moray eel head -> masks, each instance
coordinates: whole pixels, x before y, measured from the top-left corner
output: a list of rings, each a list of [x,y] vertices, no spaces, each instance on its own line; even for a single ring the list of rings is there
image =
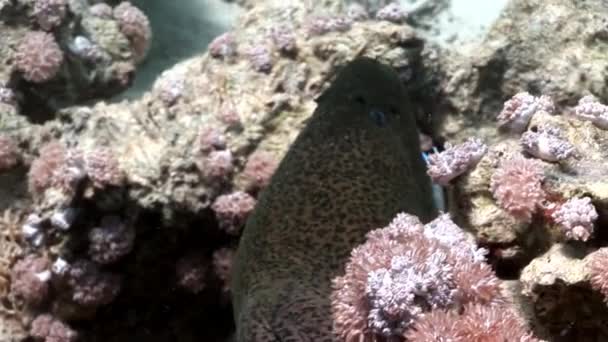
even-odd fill
[[[324,123],[332,132],[343,130],[347,131],[356,127],[369,130],[371,134],[390,135],[396,134],[402,136],[402,143],[407,145],[412,144],[417,146],[418,140],[416,125],[416,119],[411,110],[412,106],[408,93],[398,75],[392,68],[373,59],[365,57],[360,57],[347,64],[338,71],[335,79],[330,86],[316,101],[320,109],[320,114],[325,116]]]

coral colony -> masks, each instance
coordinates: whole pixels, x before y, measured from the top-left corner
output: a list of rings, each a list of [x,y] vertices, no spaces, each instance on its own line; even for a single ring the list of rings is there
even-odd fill
[[[429,47],[424,47],[409,23],[421,17],[394,2],[371,11],[366,1],[321,14],[303,5],[281,11],[264,2],[236,27],[211,41],[205,54],[166,70],[142,99],[115,104],[102,101],[127,89],[155,39],[147,15],[128,1],[0,0],[0,58],[0,209],[0,341],[70,342],[95,340],[128,341],[135,339],[228,341],[233,330],[230,308],[230,271],[239,236],[262,191],[267,186],[283,154],[314,108],[314,100],[337,67],[361,53],[384,60],[418,83],[421,66],[437,72],[424,86],[441,88],[437,95],[471,98],[494,81],[466,90],[460,74]],[[406,213],[400,213],[385,227],[370,227],[364,243],[353,249],[342,274],[332,280],[331,312],[335,337],[340,341],[442,341],[465,342],[569,340],[605,340],[608,317],[608,250],[606,246],[608,113],[605,96],[591,96],[589,90],[560,88],[537,95],[513,84],[500,90],[502,109],[492,111],[491,139],[471,131],[462,136],[450,131],[448,142],[423,153],[430,179],[448,193],[448,210],[427,224]],[[585,24],[585,45],[605,44],[605,23]],[[547,8],[535,4],[538,15],[539,28],[548,23]],[[580,20],[566,17],[556,21],[573,25]],[[581,50],[566,58],[594,55]],[[590,330],[601,331],[591,339],[583,339]],[[588,78],[600,73],[601,66],[586,73]],[[528,65],[508,72],[524,74]],[[607,93],[589,85],[595,95]],[[526,80],[528,85],[552,81]]]

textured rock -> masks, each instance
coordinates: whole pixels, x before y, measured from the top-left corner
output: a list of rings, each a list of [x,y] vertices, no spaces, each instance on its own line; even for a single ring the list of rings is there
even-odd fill
[[[585,256],[588,250],[573,247],[568,245],[556,244],[546,253],[532,261],[522,272],[520,280],[522,284],[522,295],[534,314],[540,329],[545,330],[547,334],[546,338],[552,341],[596,341],[608,338],[605,332],[608,315],[608,309],[603,301],[603,296],[590,288],[586,265],[589,258]]]
[[[608,89],[605,82],[607,61],[603,56],[608,40],[604,18],[608,12],[604,2],[600,0],[585,1],[555,0],[514,0],[508,4],[483,41],[471,49],[465,49],[463,54],[452,50],[443,68],[446,76],[441,80],[441,86],[445,93],[447,104],[456,114],[465,115],[460,122],[450,119],[451,123],[465,129],[481,119],[490,120],[499,112],[503,102],[520,91],[528,91],[534,95],[550,95],[559,109],[574,105],[582,96],[591,93],[603,100],[608,98]],[[472,130],[460,133],[473,134]]]
[[[262,7],[246,14],[236,31],[237,58],[227,61],[206,55],[183,62],[162,76],[180,82],[179,97],[169,102],[155,96],[157,91],[163,91],[161,85],[135,102],[114,104],[99,103],[91,108],[70,108],[60,115],[68,120],[61,128],[65,140],[72,142],[85,151],[100,144],[110,148],[116,153],[130,188],[128,196],[144,208],[164,207],[165,216],[171,217],[176,209],[195,213],[205,209],[232,183],[232,176],[228,176],[224,185],[206,177],[206,170],[214,165],[203,163],[197,166],[208,154],[193,147],[200,131],[209,127],[218,127],[225,140],[226,149],[231,152],[234,161],[236,190],[246,190],[246,179],[240,180],[239,175],[250,153],[260,149],[278,161],[315,106],[313,99],[324,87],[333,70],[355,56],[363,54],[381,58],[396,66],[406,74],[413,68],[419,55],[421,44],[411,28],[378,21],[354,22],[351,31],[329,33],[304,40],[305,21],[309,18],[302,5]],[[272,39],[266,34],[278,18],[293,23],[299,49],[295,57],[281,56],[272,45]],[[273,68],[269,75],[252,69],[247,51],[256,44],[265,44],[272,49]],[[227,105],[237,118],[238,126],[225,119]]]
[[[588,196],[599,215],[599,222],[605,221],[608,208],[608,195],[604,164],[607,157],[608,133],[590,123],[571,116],[565,110],[554,116],[540,111],[533,116],[528,127],[528,132],[535,131],[542,125],[558,128],[575,149],[572,156],[558,163],[543,161],[525,152],[519,141],[519,135],[495,135],[497,142],[492,145],[474,170],[456,182],[451,194],[453,209],[475,234],[480,243],[496,247],[496,258],[505,260],[515,258],[521,267],[537,253],[536,249],[542,246],[550,246],[553,242],[567,240],[567,235],[557,223],[553,214],[567,200]],[[523,156],[534,159],[541,165],[543,175],[542,188],[547,197],[535,210],[533,220],[527,223],[510,215],[497,204],[490,190],[492,176],[501,163],[516,156]],[[603,239],[601,230],[597,230],[596,239]]]

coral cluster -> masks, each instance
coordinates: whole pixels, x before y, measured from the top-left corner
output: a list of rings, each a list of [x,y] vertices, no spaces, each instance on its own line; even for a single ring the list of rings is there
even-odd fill
[[[498,122],[501,127],[505,127],[514,132],[519,133],[524,131],[533,115],[537,112],[543,111],[552,114],[554,110],[554,105],[551,99],[546,96],[536,97],[526,92],[522,92],[515,95],[505,103],[503,109],[497,117]]]
[[[366,242],[353,250],[344,275],[333,280],[332,307],[335,333],[343,340],[368,340],[393,339],[407,335],[411,327],[430,313],[451,309],[457,317],[461,307],[475,303],[486,306],[504,305],[504,300],[499,287],[500,282],[488,265],[484,263],[486,251],[477,248],[472,240],[445,214],[424,226],[417,217],[403,213],[398,215],[387,227],[368,233]],[[453,321],[439,321],[431,330],[440,330]],[[420,324],[432,324],[428,321]]]
[[[113,8],[105,3],[89,4],[85,2],[74,3],[64,0],[19,0],[6,3],[5,20],[0,20],[0,28],[4,35],[3,44],[16,46],[7,68],[0,69],[0,81],[18,95],[19,103],[27,111],[37,108],[29,108],[30,104],[20,100],[33,96],[39,104],[53,111],[59,106],[71,105],[81,101],[115,94],[127,88],[133,79],[136,65],[142,62],[146,56],[152,36],[151,27],[146,15],[128,1],[123,1]]]
[[[532,312],[539,321],[537,332],[546,337],[558,334],[551,322],[564,322],[579,309],[568,306],[571,301],[583,300],[589,303],[579,310],[593,311],[597,318],[584,317],[572,324],[566,334],[575,339],[585,335],[579,328],[586,325],[602,326],[606,308],[592,304],[594,296],[603,295],[603,284],[600,275],[600,264],[593,255],[602,256],[601,252],[593,253],[593,243],[602,245],[605,238],[598,227],[603,225],[602,213],[608,208],[608,196],[603,179],[604,150],[606,130],[593,118],[601,117],[603,104],[585,97],[572,109],[549,112],[551,100],[548,96],[535,97],[526,93],[520,93],[507,101],[498,117],[499,125],[510,127],[509,134],[498,133],[500,138],[496,144],[488,144],[487,152],[472,169],[468,170],[468,175],[452,181],[459,203],[454,203],[452,209],[458,212],[458,219],[469,224],[478,241],[488,247],[494,263],[522,270],[521,282],[525,289],[521,302],[533,307]],[[588,260],[589,268],[585,268],[580,260]],[[561,297],[555,295],[555,291],[565,294]],[[509,122],[505,113],[511,113]],[[564,245],[576,242],[580,245]]]
[[[193,254],[187,255],[178,260],[176,267],[177,283],[181,287],[188,291],[196,294],[203,290],[207,285],[206,281],[207,277],[207,273],[209,266],[209,262],[201,255],[197,253]]]
[[[38,157],[32,163],[28,176],[30,192],[37,196],[43,195],[44,191],[52,187],[56,188],[67,194],[73,194],[78,186],[85,178],[90,181],[90,185],[96,188],[119,187],[124,183],[124,174],[113,152],[105,147],[94,147],[85,152],[78,149],[68,149],[59,141],[51,141],[40,148]]]
[[[107,216],[102,219],[99,227],[92,228],[89,234],[89,254],[92,260],[101,264],[109,264],[117,261],[121,258],[130,253],[133,248],[135,237],[135,232],[133,227],[116,216]]]
[[[487,151],[487,147],[480,139],[470,138],[464,143],[454,146],[448,143],[445,145],[445,150],[439,153],[432,154],[426,158],[429,175],[434,182],[441,185],[447,185],[452,180],[474,167]]]
[[[46,342],[68,342],[77,341],[78,337],[78,333],[64,323],[50,315],[46,314],[41,314],[32,322],[30,334],[34,338]]]
[[[33,13],[36,19],[38,24],[42,29],[46,31],[50,31],[54,28],[60,25],[64,19],[67,13],[68,4],[66,0],[42,0],[40,1],[35,1],[34,4]]]
[[[40,304],[46,300],[49,292],[49,283],[51,276],[50,268],[51,264],[48,258],[29,255],[23,259],[18,261],[13,267],[11,277],[12,281],[11,286],[11,292],[28,303],[33,304]]]
[[[527,131],[522,134],[520,142],[524,150],[528,153],[542,160],[550,162],[556,162],[565,160],[572,156],[575,151],[573,145],[566,139],[562,137],[561,129],[551,126],[545,125],[537,127],[536,131]]]
[[[19,158],[19,153],[18,148],[16,144],[13,139],[7,136],[0,135],[0,172],[5,171],[13,167],[18,164]]]
[[[592,234],[593,234],[594,224],[598,217],[597,211],[591,202],[591,198],[587,197],[583,197],[581,198],[573,198],[560,205],[558,209],[553,212],[552,217],[562,228],[567,239],[587,241]]]
[[[537,208],[545,198],[545,193],[541,185],[543,178],[543,171],[541,166],[533,160],[527,159],[517,156],[510,159],[503,161],[500,166],[493,174],[491,180],[490,189],[498,205],[515,217],[524,221],[530,221]]]
[[[540,341],[531,334],[526,327],[523,319],[516,314],[513,310],[508,308],[475,304],[467,304],[463,309],[463,313],[459,314],[453,311],[447,311],[435,310],[419,319],[406,335],[407,341],[417,342],[430,341],[447,341],[456,342],[479,341],[509,341],[532,342]]]
[[[150,24],[146,15],[139,9],[127,1],[123,1],[113,9],[113,16],[117,21],[120,27],[121,32],[130,40],[136,61],[139,62],[143,60],[147,53],[151,41],[152,35]]]
[[[249,213],[254,209],[256,202],[255,198],[244,192],[238,191],[233,193],[218,196],[211,208],[214,210],[220,227],[225,230],[230,234],[239,235],[240,229],[244,226]]]
[[[579,100],[578,104],[574,109],[574,114],[578,117],[584,120],[588,120],[598,127],[604,129],[608,129],[608,106],[602,104],[594,97],[589,95],[583,97]]]
[[[24,36],[19,46],[15,56],[16,62],[16,67],[23,75],[26,80],[37,83],[45,82],[55,77],[59,71],[64,61],[64,54],[57,42],[52,34],[41,31],[31,31]]]

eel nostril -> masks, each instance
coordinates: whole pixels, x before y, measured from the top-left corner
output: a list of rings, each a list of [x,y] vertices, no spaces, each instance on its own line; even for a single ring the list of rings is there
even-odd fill
[[[386,125],[386,116],[384,112],[377,110],[373,110],[369,112],[369,115],[372,120],[373,120],[376,125],[382,127]]]

